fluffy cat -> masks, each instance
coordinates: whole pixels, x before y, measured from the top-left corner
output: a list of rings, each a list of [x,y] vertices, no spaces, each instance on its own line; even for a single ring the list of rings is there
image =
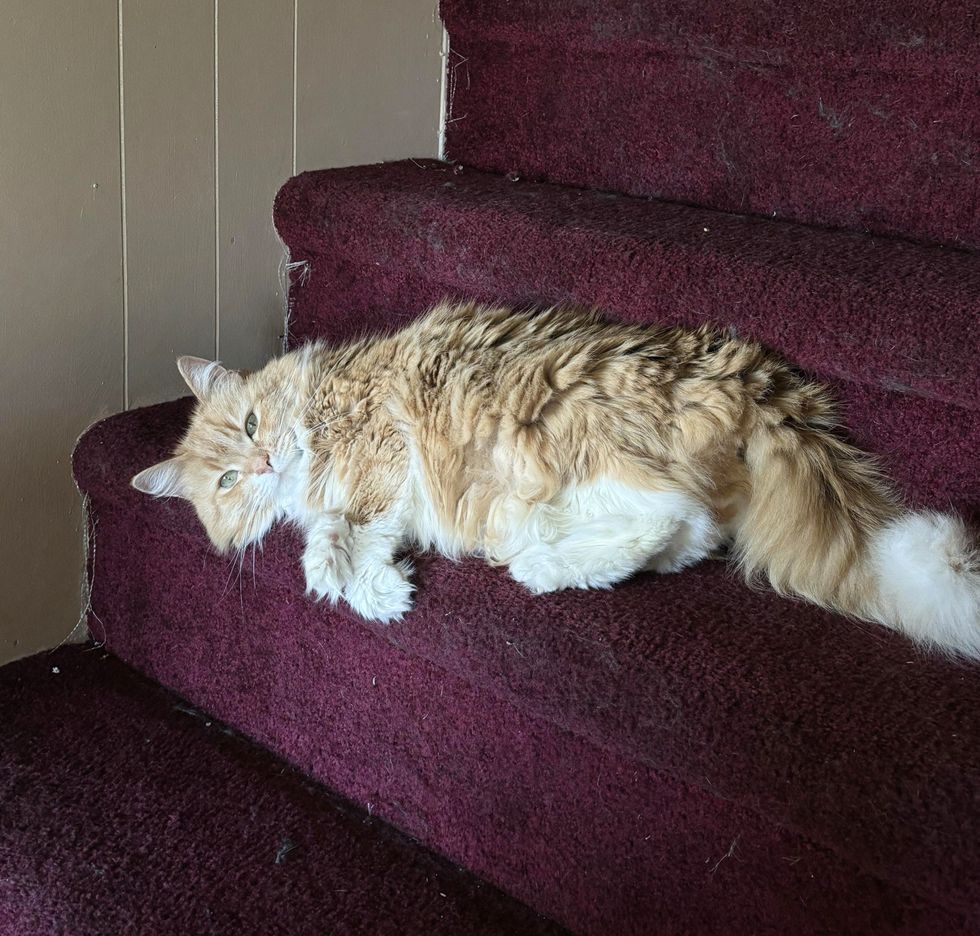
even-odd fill
[[[478,555],[501,566],[533,592],[609,587],[639,571],[678,572],[726,546],[747,577],[765,576],[776,590],[900,630],[917,642],[980,659],[980,554],[958,517],[906,510],[870,458],[836,436],[837,412],[826,391],[760,346],[707,328],[692,330],[607,322],[599,314],[559,307],[535,313],[445,302],[400,332],[334,347],[314,342],[246,376],[201,359],[182,357],[177,364],[199,403],[174,457],[143,471],[131,483],[142,492],[189,498],[215,547],[242,551],[283,519],[305,530],[304,570],[309,591],[378,621],[397,619],[412,607],[411,566],[398,555],[411,544],[449,556]]]

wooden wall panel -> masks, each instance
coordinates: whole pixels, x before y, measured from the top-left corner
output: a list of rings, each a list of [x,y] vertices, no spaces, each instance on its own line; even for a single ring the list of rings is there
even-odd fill
[[[297,33],[296,157],[297,170],[368,163],[412,156],[434,156],[438,155],[442,80],[442,29],[435,0],[401,0],[397,4],[380,0],[298,0]]]
[[[218,357],[233,367],[256,368],[280,349],[283,305],[277,274],[281,250],[272,222],[272,203],[279,186],[290,176],[292,164],[293,0],[218,0],[218,96],[217,119],[218,159]]]
[[[138,405],[184,394],[185,388],[174,363],[178,354],[215,355],[215,48],[213,3],[196,0],[122,0],[124,182],[125,186],[128,287],[128,404]]]
[[[5,0],[0,31],[0,343],[4,355],[0,375],[0,554],[0,663],[58,643],[71,631],[79,616],[79,579],[82,562],[81,507],[70,473],[70,454],[76,438],[91,421],[123,406],[123,320],[122,316],[116,0],[92,0],[84,4],[66,4],[50,0]]]

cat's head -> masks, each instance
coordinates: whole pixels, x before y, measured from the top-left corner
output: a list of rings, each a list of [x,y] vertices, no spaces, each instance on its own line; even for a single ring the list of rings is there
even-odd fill
[[[181,497],[190,501],[217,550],[241,549],[262,538],[275,521],[288,514],[297,490],[297,474],[302,456],[297,439],[297,396],[274,363],[260,371],[246,376],[201,358],[181,357],[177,366],[198,401],[189,426],[173,457],[141,471],[130,482],[137,490],[159,497]]]

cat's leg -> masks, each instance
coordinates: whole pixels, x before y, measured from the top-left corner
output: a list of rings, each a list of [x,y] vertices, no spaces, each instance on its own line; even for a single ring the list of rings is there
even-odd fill
[[[674,492],[639,491],[611,482],[603,481],[580,489],[566,499],[548,527],[557,533],[529,542],[508,563],[514,578],[537,594],[567,588],[596,588],[609,587],[643,569],[674,570],[704,558],[718,543],[718,534],[709,511],[690,497]]]
[[[644,567],[652,555],[667,547],[678,526],[677,521],[669,517],[631,517],[623,515],[610,515],[599,520],[583,521],[569,534],[554,542],[540,542],[529,545],[511,560],[509,567],[513,577],[537,594],[569,588],[607,588],[626,579]]]
[[[709,557],[716,556],[724,538],[707,510],[692,510],[687,512],[666,547],[652,556],[643,568],[663,574],[677,572]]]
[[[413,568],[407,559],[396,561],[395,557],[404,544],[405,536],[403,526],[393,513],[376,517],[364,524],[352,527],[352,548],[351,571],[343,590],[343,597],[354,611],[366,619],[386,623],[399,619],[412,608],[414,588],[411,578]]]
[[[378,516],[363,524],[351,524],[341,513],[331,512],[318,517],[308,531],[303,561],[308,591],[318,598],[327,598],[334,603],[342,597],[355,612],[366,619],[388,622],[399,618],[411,608],[414,588],[410,580],[412,570],[410,562],[394,560],[404,538],[401,527],[393,514]]]
[[[352,572],[353,541],[351,525],[341,512],[324,512],[308,527],[306,545],[302,559],[308,594],[312,594],[318,599],[326,598],[335,604],[340,598]]]

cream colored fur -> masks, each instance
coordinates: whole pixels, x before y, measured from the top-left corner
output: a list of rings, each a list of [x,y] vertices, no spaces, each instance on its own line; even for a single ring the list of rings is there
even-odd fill
[[[502,566],[533,592],[611,586],[641,570],[677,572],[727,544],[747,576],[765,576],[777,590],[903,631],[921,643],[980,658],[980,565],[975,547],[958,519],[906,511],[871,459],[836,436],[836,411],[825,391],[761,347],[705,328],[690,331],[607,322],[594,313],[558,308],[534,314],[470,304],[443,304],[398,333],[335,347],[315,343],[274,360],[256,374],[241,375],[200,359],[181,358],[180,369],[200,402],[176,456],[137,475],[132,483],[147,493],[189,498],[216,548],[242,551],[281,519],[299,524],[308,537],[302,564],[313,596],[346,601],[363,616],[388,622],[412,607],[411,567],[398,556],[411,544],[453,556],[478,555]]]

